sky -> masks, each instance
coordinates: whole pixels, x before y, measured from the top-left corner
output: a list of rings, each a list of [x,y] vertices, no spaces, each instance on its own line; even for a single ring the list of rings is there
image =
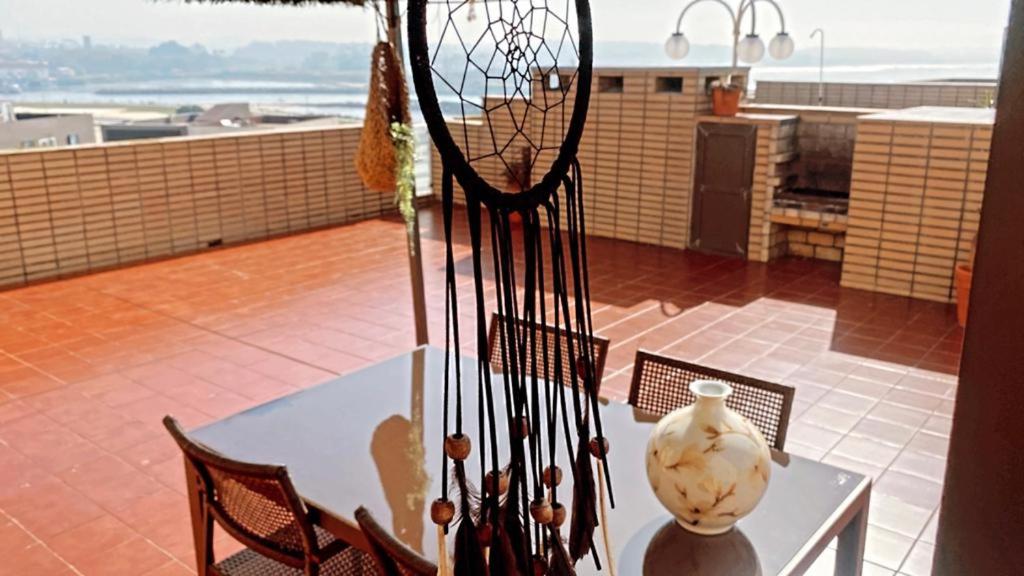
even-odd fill
[[[229,49],[256,40],[372,41],[374,37],[373,19],[370,10],[338,7],[293,8],[226,5],[215,6],[186,4],[179,0],[0,0],[0,30],[8,40],[76,39],[88,33],[95,43],[147,46],[165,40],[204,44],[212,48]],[[800,47],[815,45],[808,37],[817,26],[826,29],[830,46],[924,50],[997,52],[1007,20],[1010,0],[778,0],[787,18],[787,26]],[[599,41],[660,41],[668,36],[684,4],[682,0],[591,0],[595,37]],[[728,17],[722,7],[707,2],[691,11],[683,28],[694,43],[726,45],[730,28]],[[771,37],[777,30],[777,20],[772,14],[760,25],[762,37]]]

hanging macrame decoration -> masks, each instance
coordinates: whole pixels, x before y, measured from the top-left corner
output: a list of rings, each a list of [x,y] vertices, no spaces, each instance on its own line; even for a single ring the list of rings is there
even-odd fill
[[[599,520],[597,496],[608,449],[598,411],[582,182],[577,153],[588,110],[592,75],[592,37],[588,0],[489,0],[476,3],[477,19],[469,21],[467,0],[433,0],[441,19],[428,25],[428,0],[408,1],[410,57],[420,107],[443,164],[443,223],[446,240],[446,326],[444,486],[430,513],[441,532],[453,531],[455,576],[572,574],[577,560],[590,554],[599,566],[594,536]],[[466,219],[472,253],[475,334],[461,335],[453,231],[456,217]],[[478,362],[474,384],[462,370],[461,347],[465,337],[475,338]],[[497,311],[496,341],[501,353],[501,373],[492,375],[488,351],[488,320]],[[476,386],[478,402],[463,402],[464,386]],[[493,292],[485,286],[484,270],[493,270]],[[465,211],[455,211],[457,181]]]
[[[363,128],[355,159],[357,170],[366,187],[374,191],[389,192],[396,190],[401,170],[401,147],[405,145],[401,139],[403,133],[396,134],[396,130],[410,126],[408,92],[400,62],[393,47],[389,42],[382,41],[377,43],[372,53],[369,91]]]

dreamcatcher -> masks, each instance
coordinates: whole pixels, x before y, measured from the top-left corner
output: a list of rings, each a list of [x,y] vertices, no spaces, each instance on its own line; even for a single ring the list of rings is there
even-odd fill
[[[427,38],[427,0],[409,0],[410,59],[421,110],[443,162],[443,219],[447,245],[444,479],[441,497],[432,504],[432,517],[439,527],[454,530],[454,574],[572,574],[577,560],[594,551],[594,533],[599,521],[595,471],[604,468],[608,448],[598,413],[581,172],[576,156],[588,109],[592,70],[592,39],[588,0],[479,0],[474,21],[466,17],[473,5],[467,0],[431,0],[440,7],[442,24],[436,38]],[[472,251],[476,316],[478,406],[464,406],[460,351],[459,304],[452,241],[456,180],[463,190]],[[502,375],[492,377],[488,359],[488,305],[483,278],[485,241],[489,244],[495,284],[496,336],[501,353]],[[571,513],[566,542],[562,527],[567,518],[564,490],[559,489],[563,467],[572,474]],[[514,173],[543,174],[542,178],[523,178],[518,189],[508,192],[507,175]],[[485,142],[475,141],[468,128],[482,122]],[[479,463],[479,483],[469,481],[469,466]],[[461,118],[446,123],[441,104]],[[521,228],[510,225],[514,214],[522,220]],[[476,416],[476,429],[463,418]],[[449,464],[453,485],[449,495]]]

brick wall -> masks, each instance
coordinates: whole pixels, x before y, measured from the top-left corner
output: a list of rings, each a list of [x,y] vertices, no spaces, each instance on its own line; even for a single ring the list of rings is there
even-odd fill
[[[845,236],[848,225],[848,215],[804,209],[774,207],[771,213],[770,220],[778,229],[778,236],[773,257],[786,255],[837,262],[842,261],[845,247]]]
[[[393,195],[367,191],[355,171],[353,159],[360,133],[359,125],[86,146],[56,150],[0,153],[0,286],[9,286],[203,250],[211,246],[249,241],[372,217],[392,211]]]
[[[923,106],[974,107],[989,107],[995,95],[995,82],[963,83],[921,82],[917,83],[825,83],[825,106],[895,109]],[[761,104],[818,105],[819,84],[815,82],[775,81],[758,81],[756,88],[756,103]]]
[[[841,284],[847,286],[944,302],[954,299],[954,272],[956,264],[968,260],[978,228],[992,133],[992,113],[985,110],[968,113],[955,109],[918,109],[861,117],[858,129],[845,256]]]
[[[693,173],[692,166],[697,116],[710,113],[711,102],[705,90],[708,80],[728,74],[726,69],[708,68],[637,69],[597,68],[594,73],[591,104],[579,154],[584,176],[588,233],[599,236],[679,248],[687,247],[689,240],[689,215]],[[478,118],[467,121],[471,141],[490,138],[491,127],[499,136],[510,128],[501,120],[492,120],[490,127]],[[555,147],[561,140],[560,127],[546,129],[543,138],[538,134],[541,117],[536,112],[528,122],[532,137],[547,147]],[[556,155],[553,149],[541,154],[536,165],[535,180],[550,165]],[[492,182],[504,182],[503,176],[488,163],[480,162],[478,171]],[[434,150],[434,194],[440,194],[441,163]],[[575,92],[575,87],[566,96],[565,117],[571,116]],[[453,134],[462,134],[463,122],[453,120],[448,123]],[[542,95],[544,78],[536,78],[533,88],[533,95]]]

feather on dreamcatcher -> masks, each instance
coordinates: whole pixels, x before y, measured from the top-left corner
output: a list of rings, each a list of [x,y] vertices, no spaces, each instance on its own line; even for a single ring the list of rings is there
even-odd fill
[[[446,242],[446,328],[444,486],[431,511],[437,526],[454,530],[454,572],[456,576],[550,574],[572,574],[576,561],[594,550],[594,532],[598,524],[597,481],[608,480],[593,470],[606,464],[607,446],[598,411],[581,169],[576,157],[587,114],[592,77],[592,35],[588,0],[488,0],[474,3],[463,0],[434,0],[442,19],[439,37],[427,38],[427,0],[410,0],[408,14],[411,64],[420,107],[443,163],[443,220]],[[479,406],[464,406],[458,295],[453,246],[456,182],[461,186],[472,251]],[[488,350],[488,310],[497,311],[495,333],[501,353],[501,375],[491,375]],[[484,282],[484,268],[493,269],[496,298],[489,302]],[[572,475],[571,506],[559,486],[563,468]],[[483,123],[484,142],[470,135],[469,127]],[[518,173],[520,185],[509,192],[509,179]],[[468,478],[479,466],[479,480],[475,483]],[[464,415],[476,416],[476,427],[464,420]],[[449,113],[460,118],[445,119],[441,102]],[[476,9],[476,19],[467,19],[469,9]],[[571,509],[568,530],[562,528]],[[449,495],[449,465],[453,486]]]

